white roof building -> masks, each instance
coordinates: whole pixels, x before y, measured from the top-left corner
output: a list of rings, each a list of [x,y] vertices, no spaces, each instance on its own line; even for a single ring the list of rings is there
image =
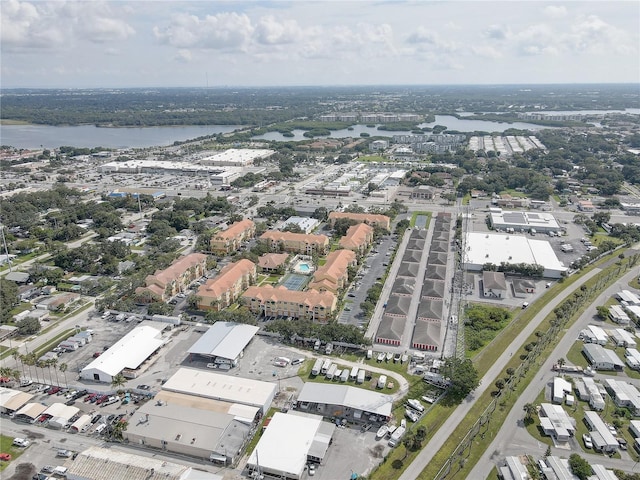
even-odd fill
[[[391,417],[393,399],[391,396],[359,388],[346,385],[334,385],[309,382],[305,383],[299,394],[297,399],[298,409],[304,408],[303,405],[316,404],[333,406],[348,407],[353,410],[361,412],[366,415],[380,415],[384,417]]]
[[[223,165],[240,166],[240,167],[252,165],[256,159],[260,159],[267,158],[274,154],[276,150],[264,149],[234,149],[232,148],[213,155],[202,158],[200,161],[203,165]]]
[[[618,305],[611,305],[609,308],[609,318],[616,323],[623,325],[628,325],[630,322],[630,318],[624,310],[622,306]]]
[[[125,369],[136,369],[166,342],[161,333],[164,325],[157,328],[150,325],[144,325],[135,328],[80,371],[81,379],[110,383],[113,377],[120,373]]]
[[[615,351],[604,348],[598,344],[585,343],[582,350],[592,367],[597,370],[616,370],[621,371],[624,367],[624,363],[617,355]]]
[[[465,268],[474,271],[481,271],[484,264],[490,263],[498,266],[502,263],[516,264],[520,263],[544,266],[544,276],[550,278],[560,278],[567,269],[557,257],[548,241],[531,239],[522,235],[485,233],[472,232],[467,234],[464,262]]]
[[[598,385],[593,378],[589,377],[584,377],[582,380],[583,385],[584,385],[588,395],[589,404],[592,409],[596,410],[601,411],[605,409],[606,404],[603,396]]]
[[[269,423],[247,463],[248,468],[256,471],[259,465],[260,472],[269,474],[275,477],[281,478],[299,479],[303,477],[305,467],[310,457],[317,461],[322,460],[331,441],[335,425],[322,420],[321,416],[305,414],[301,415],[294,412],[285,413],[276,412]]]
[[[527,468],[521,461],[519,457],[513,456],[507,456],[505,460],[506,465],[499,468],[501,474],[501,478],[508,480],[528,480],[531,478],[528,472]]]
[[[640,393],[636,387],[628,382],[615,380],[616,379],[605,379],[604,382],[605,387],[617,406],[629,408],[633,415],[638,415],[640,412]]]
[[[633,335],[627,331],[619,328],[615,329],[609,330],[609,335],[616,345],[620,347],[635,348],[637,345]]]
[[[231,322],[215,322],[192,346],[188,351],[189,354],[199,355],[207,357],[221,357],[235,362],[258,331],[259,327]]]
[[[546,233],[550,231],[556,232],[560,230],[560,226],[552,214],[540,212],[514,211],[504,211],[500,209],[495,209],[489,213],[492,226],[498,229],[514,228],[516,230],[524,230],[528,231],[533,229],[540,233]]]
[[[618,299],[623,302],[627,305],[640,305],[640,297],[635,293],[628,290],[621,290],[617,295]]]
[[[590,476],[588,480],[619,480],[612,470],[607,470],[603,465],[599,464],[594,464],[596,465],[591,465],[594,475]]]
[[[41,414],[51,417],[47,425],[51,428],[61,429],[68,423],[70,419],[80,411],[78,407],[72,406],[68,406],[62,403],[54,403]]]
[[[576,475],[572,474],[567,461],[569,460],[554,456],[548,456],[545,461],[551,471],[550,474],[546,474],[546,478],[553,478],[559,480],[580,480]],[[556,476],[549,476],[554,475]]]
[[[262,413],[266,413],[274,398],[277,388],[277,384],[233,376],[229,376],[212,372],[186,368],[181,368],[162,386],[163,390],[192,395],[226,402],[259,407]]]
[[[594,325],[590,325],[582,331],[585,342],[591,343],[595,343],[601,345],[606,345],[608,342],[608,336],[604,330],[600,327]]]
[[[598,451],[604,451],[606,452],[617,451],[619,444],[617,440],[606,425],[597,412],[591,411],[584,411],[584,419],[590,430],[594,448]]]
[[[541,426],[545,434],[553,437],[560,441],[568,441],[570,437],[572,437],[575,431],[574,421],[565,411],[560,405],[555,405],[547,403],[542,403],[539,414]]]
[[[292,216],[287,219],[281,223],[281,228],[283,228],[290,224],[296,225],[301,229],[303,233],[308,234],[314,230],[320,223],[317,219],[309,217]]]
[[[18,410],[30,401],[34,396],[32,394],[13,389],[2,387],[0,387],[0,413],[12,413],[17,410]]]
[[[570,383],[564,379],[560,377],[554,377],[553,382],[553,403],[562,403],[564,400],[566,394],[570,394],[572,390],[572,387]]]

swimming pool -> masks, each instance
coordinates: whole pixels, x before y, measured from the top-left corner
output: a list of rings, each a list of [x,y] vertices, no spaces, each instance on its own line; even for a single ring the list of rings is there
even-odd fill
[[[307,273],[310,271],[310,267],[309,264],[305,263],[299,263],[298,266],[297,266],[300,271],[300,272]]]

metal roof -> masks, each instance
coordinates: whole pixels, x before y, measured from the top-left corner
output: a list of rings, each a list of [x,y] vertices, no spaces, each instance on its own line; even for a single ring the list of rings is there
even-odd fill
[[[388,299],[386,308],[385,313],[388,315],[395,315],[406,316],[408,312],[411,302],[411,297],[391,295]]]
[[[121,372],[124,368],[136,369],[154,352],[166,342],[161,335],[162,329],[167,326],[163,324],[161,328],[156,328],[150,325],[144,325],[135,328],[98,357],[81,370],[84,373],[93,370],[98,370],[110,376],[114,376]]]
[[[298,396],[298,402],[338,405],[355,409],[372,414],[382,415],[387,417],[391,416],[393,397],[384,394],[346,385],[335,385],[309,382],[304,384]]]
[[[428,299],[422,299],[418,307],[417,318],[430,319],[438,320],[442,318],[443,308],[443,304],[442,300]]]
[[[383,315],[376,333],[376,338],[381,339],[396,340],[400,341],[405,327],[406,317],[394,317],[387,315]]]
[[[237,358],[258,331],[259,327],[231,322],[216,322],[192,346],[187,353],[219,357],[233,360]]]
[[[397,275],[407,277],[416,277],[419,270],[419,263],[412,263],[403,261],[401,264]]]
[[[435,321],[417,318],[415,325],[412,340],[412,344],[420,344],[437,346],[441,345],[441,340],[440,342],[442,326],[440,321]]]
[[[421,293],[421,297],[428,297],[443,298],[445,291],[445,282],[434,279],[425,279],[423,285]]]

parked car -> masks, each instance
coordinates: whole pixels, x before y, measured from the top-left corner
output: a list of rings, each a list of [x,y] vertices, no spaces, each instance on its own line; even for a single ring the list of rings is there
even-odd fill
[[[0,453],[0,461],[10,461],[12,457],[10,454],[6,453]]]
[[[56,393],[60,392],[61,388],[57,386],[52,386],[45,392],[49,395],[58,394]]]
[[[56,457],[67,458],[68,458],[72,457],[73,453],[72,451],[64,449],[59,449],[56,454]]]
[[[150,390],[151,387],[149,385],[143,384],[141,384],[137,386],[138,389],[145,390]]]
[[[30,441],[26,439],[20,438],[14,438],[13,443],[12,441],[13,446],[23,447],[27,447],[30,445]]]
[[[585,447],[585,448],[590,449],[594,446],[593,445],[591,437],[589,434],[583,434],[583,440]]]

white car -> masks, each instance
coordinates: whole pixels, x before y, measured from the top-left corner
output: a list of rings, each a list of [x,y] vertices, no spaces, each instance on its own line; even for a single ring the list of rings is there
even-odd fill
[[[21,438],[14,438],[13,443],[14,446],[23,447],[28,447],[30,444],[29,440]]]
[[[593,445],[591,437],[589,434],[583,434],[583,440],[585,447],[585,448],[590,449],[594,446]]]

